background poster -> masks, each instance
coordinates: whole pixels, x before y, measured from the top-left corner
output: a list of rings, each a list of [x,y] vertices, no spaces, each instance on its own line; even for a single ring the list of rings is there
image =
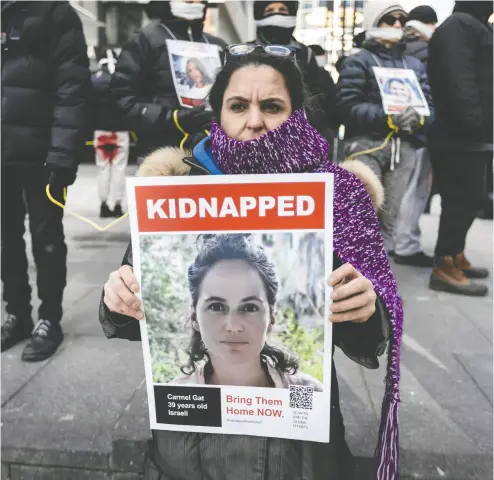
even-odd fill
[[[129,209],[131,221],[134,267],[140,282],[145,314],[141,327],[151,425],[153,429],[270,436],[328,442],[332,351],[331,324],[327,321],[329,309],[329,289],[326,281],[332,269],[332,175],[313,175],[310,182],[303,175],[251,176],[245,179],[223,177],[145,178],[128,179]],[[262,373],[263,382],[251,386],[251,364]],[[235,381],[225,386],[214,378],[233,371]]]
[[[410,69],[399,69],[393,68],[373,67],[377,82],[379,86],[385,112],[388,115],[399,113],[405,110],[409,107],[413,107],[420,115],[426,116],[430,116],[430,110],[421,88],[420,84],[414,71]]]
[[[210,44],[175,40],[166,40],[169,55],[169,59],[177,96],[182,106],[189,107],[193,107],[203,105],[209,106],[207,99],[208,94],[216,76],[217,72],[221,67],[221,63],[218,46]]]

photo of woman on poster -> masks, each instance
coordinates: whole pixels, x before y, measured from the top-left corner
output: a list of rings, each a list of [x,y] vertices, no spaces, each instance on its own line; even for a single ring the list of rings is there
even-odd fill
[[[207,95],[212,84],[213,83],[206,69],[201,61],[196,58],[190,58],[186,64],[186,73],[189,80],[190,89],[188,95],[190,98],[204,100]]]
[[[385,89],[393,98],[393,102],[406,105],[410,105],[413,101],[412,92],[410,88],[404,80],[397,78],[391,78],[387,83]]]
[[[197,256],[188,270],[188,284],[192,304],[188,321],[191,332],[190,342],[187,349],[188,363],[180,369],[185,374],[174,379],[171,383],[184,385],[205,384],[287,388],[291,385],[305,385],[314,387],[314,391],[323,391],[323,385],[316,379],[299,371],[297,359],[279,348],[269,345],[266,339],[276,323],[276,307],[279,284],[274,263],[269,260],[262,246],[255,244],[247,234],[207,234],[199,237],[201,243]]]

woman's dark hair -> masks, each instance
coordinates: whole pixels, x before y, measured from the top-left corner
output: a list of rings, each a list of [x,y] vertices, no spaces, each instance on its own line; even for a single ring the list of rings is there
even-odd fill
[[[189,77],[188,68],[191,63],[198,69],[201,74],[202,78],[202,81],[204,85],[209,85],[213,83],[205,67],[201,61],[196,58],[190,58],[186,63],[186,72],[188,79]]]
[[[240,55],[236,57],[227,54],[227,61],[219,71],[209,94],[209,98],[210,104],[217,120],[221,120],[221,113],[224,95],[233,74],[239,69],[250,66],[260,66],[265,65],[271,67],[280,73],[283,78],[291,100],[292,109],[295,110],[308,106],[309,99],[301,71],[296,63],[294,56],[286,57],[277,56],[266,53],[260,49],[246,55]]]
[[[265,287],[270,313],[274,316],[277,294],[279,286],[274,266],[269,260],[262,247],[253,243],[248,234],[206,234],[198,236],[198,253],[193,263],[188,270],[188,279],[189,289],[192,299],[192,308],[196,308],[198,300],[200,287],[207,272],[218,262],[222,260],[242,260],[248,263],[256,269]],[[195,371],[197,362],[207,359],[207,368],[212,369],[209,355],[202,341],[201,333],[193,328],[193,333],[187,351],[189,358],[188,363],[180,369],[183,373],[189,375]],[[298,361],[281,350],[265,343],[260,355],[269,358],[280,371],[294,374],[298,368]],[[194,320],[195,314],[194,312],[190,321]]]

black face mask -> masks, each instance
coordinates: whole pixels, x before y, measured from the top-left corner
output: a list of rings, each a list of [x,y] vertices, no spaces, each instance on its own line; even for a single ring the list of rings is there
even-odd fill
[[[271,44],[277,44],[286,45],[290,43],[295,27],[291,28],[271,26],[266,26],[262,27],[258,27],[257,31],[260,38],[264,43]]]

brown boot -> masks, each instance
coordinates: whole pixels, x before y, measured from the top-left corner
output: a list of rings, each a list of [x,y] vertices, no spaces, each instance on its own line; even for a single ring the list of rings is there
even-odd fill
[[[474,268],[464,255],[464,252],[462,252],[455,256],[454,259],[455,266],[460,269],[464,272],[467,278],[476,279],[486,279],[489,275],[489,271],[484,268]]]
[[[435,259],[435,264],[430,279],[429,288],[433,290],[446,292],[463,295],[474,296],[486,296],[488,291],[487,286],[471,282],[467,277],[464,271],[458,268],[455,264],[452,256],[447,257],[440,257]]]

